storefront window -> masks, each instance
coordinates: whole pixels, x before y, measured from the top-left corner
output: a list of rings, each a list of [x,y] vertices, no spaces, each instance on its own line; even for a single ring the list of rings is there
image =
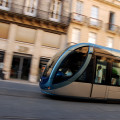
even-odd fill
[[[0,51],[0,69],[3,69],[4,63],[3,64],[4,57],[4,53],[1,53]]]
[[[4,75],[3,70],[4,64],[3,60],[4,62],[4,53],[2,52],[0,52],[0,79],[4,79]]]
[[[49,60],[49,58],[42,58],[44,57],[40,58],[39,71],[39,78],[38,79],[41,77],[44,71],[47,64]]]
[[[13,58],[11,69],[10,76],[11,78],[18,79],[28,80],[29,78],[30,69],[31,61],[31,57],[24,56],[20,56],[14,55]]]

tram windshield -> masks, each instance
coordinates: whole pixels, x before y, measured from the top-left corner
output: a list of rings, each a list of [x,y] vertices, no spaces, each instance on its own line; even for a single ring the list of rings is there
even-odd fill
[[[53,81],[53,84],[56,84],[67,80],[79,71],[85,60],[88,52],[88,47],[82,47],[80,48],[79,48],[71,52],[67,56],[61,63],[56,73],[55,77]]]
[[[43,74],[43,79],[45,77],[49,77],[54,66],[58,59],[65,51],[71,47],[72,46],[67,47],[66,49],[59,52],[53,56],[47,64],[47,65]]]
[[[49,62],[47,64],[44,72],[41,79],[42,80],[41,83],[46,83],[48,80],[52,70],[59,57],[60,57],[65,50],[64,50],[62,51],[61,51],[51,58]]]

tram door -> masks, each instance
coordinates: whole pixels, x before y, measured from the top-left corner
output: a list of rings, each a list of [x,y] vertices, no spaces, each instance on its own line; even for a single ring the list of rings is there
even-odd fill
[[[94,98],[105,98],[107,87],[105,84],[106,83],[106,79],[107,77],[106,76],[108,67],[107,69],[107,65],[108,63],[106,58],[102,56],[97,56],[96,59],[96,69],[95,73],[96,71],[95,75],[94,82],[93,84],[91,97]]]

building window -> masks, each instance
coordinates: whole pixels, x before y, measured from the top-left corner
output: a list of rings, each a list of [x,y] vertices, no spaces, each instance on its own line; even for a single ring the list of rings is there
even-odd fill
[[[77,0],[76,7],[76,9],[74,19],[79,20],[77,21],[82,21],[82,16],[83,18],[82,14],[83,6],[83,2],[82,2],[78,0]]]
[[[50,8],[50,20],[56,21],[56,22],[60,21],[61,9],[62,3],[61,5],[61,0],[52,0],[52,2]]]
[[[96,39],[97,37],[96,33],[94,33],[90,32],[89,35],[89,37],[88,42],[91,43],[95,44],[96,43]]]
[[[107,40],[107,45],[106,46],[110,48],[114,47],[113,46],[113,38],[112,37],[108,37]]]
[[[90,24],[93,25],[98,26],[99,22],[98,24],[98,12],[99,8],[95,6],[93,6],[91,11],[91,15]]]
[[[27,15],[32,16],[36,16],[37,8],[37,6],[38,0],[26,0],[25,2],[25,6],[24,13]]]
[[[72,41],[71,42],[75,43],[79,43],[80,41],[80,30],[75,28],[72,30]]]
[[[115,31],[113,30],[115,30],[114,19],[115,13],[114,12],[110,12],[109,17],[109,30]]]
[[[11,6],[11,0],[0,0],[0,9],[1,9],[9,11]]]

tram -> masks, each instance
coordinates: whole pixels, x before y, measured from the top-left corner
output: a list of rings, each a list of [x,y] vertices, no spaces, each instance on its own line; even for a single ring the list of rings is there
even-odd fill
[[[104,100],[115,99],[120,100],[120,50],[109,48],[94,44],[88,43],[80,43],[75,45],[71,46],[64,50],[56,54],[48,63],[40,80],[40,85],[39,83],[42,92],[46,94],[53,95],[67,96],[74,97],[86,98],[91,99],[91,98],[96,99],[106,99]]]

